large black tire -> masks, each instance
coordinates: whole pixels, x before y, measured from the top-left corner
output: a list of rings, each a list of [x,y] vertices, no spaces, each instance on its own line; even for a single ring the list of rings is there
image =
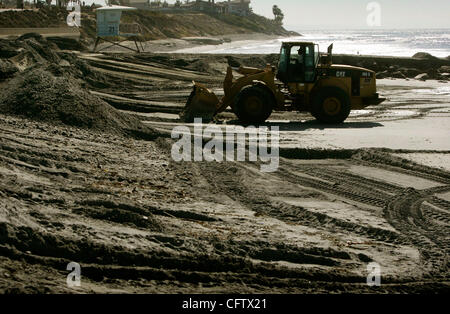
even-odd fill
[[[246,124],[257,124],[264,123],[270,116],[272,112],[274,105],[274,98],[271,92],[265,87],[256,85],[251,85],[253,86],[248,86],[242,89],[240,93],[238,94],[233,110],[236,115],[240,121]]]
[[[311,110],[311,114],[319,121],[323,123],[332,124],[336,124],[344,122],[350,114],[351,108],[349,96],[341,89],[337,87],[325,87],[317,91],[314,96]]]

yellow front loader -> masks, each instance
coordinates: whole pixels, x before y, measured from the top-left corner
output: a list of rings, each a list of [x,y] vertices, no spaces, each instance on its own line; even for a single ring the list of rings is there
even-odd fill
[[[327,54],[320,55],[318,45],[307,42],[286,42],[282,44],[278,69],[269,65],[263,69],[240,67],[237,71],[241,76],[235,80],[233,76],[233,69],[228,67],[223,86],[224,96],[220,100],[211,90],[196,82],[181,117],[186,122],[191,122],[196,118],[210,121],[218,114],[230,107],[239,119],[245,124],[257,124],[265,122],[274,110],[293,110],[310,112],[316,119],[324,123],[340,123],[345,121],[352,109],[362,109],[370,105],[377,105],[384,101],[376,92],[376,82],[375,73],[368,69],[344,65],[332,65],[332,44],[329,48]]]

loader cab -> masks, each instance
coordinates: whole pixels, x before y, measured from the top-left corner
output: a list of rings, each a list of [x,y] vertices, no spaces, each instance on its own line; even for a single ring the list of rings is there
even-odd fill
[[[316,44],[308,42],[284,42],[281,47],[280,58],[278,66],[277,78],[285,84],[292,83],[313,83],[316,79],[316,68],[319,61],[319,46]]]

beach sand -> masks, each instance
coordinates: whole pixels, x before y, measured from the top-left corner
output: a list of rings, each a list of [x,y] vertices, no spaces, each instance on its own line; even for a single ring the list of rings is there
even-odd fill
[[[55,293],[398,293],[443,292],[449,290],[448,249],[450,174],[442,164],[448,160],[450,149],[448,138],[450,111],[448,83],[398,79],[379,80],[379,93],[389,99],[380,105],[354,112],[343,125],[331,126],[318,123],[307,113],[275,112],[265,126],[280,126],[280,162],[278,172],[260,173],[260,162],[175,162],[171,156],[172,141],[169,136],[175,126],[195,127],[179,120],[178,116],[192,88],[192,80],[206,84],[220,93],[224,73],[230,60],[249,66],[263,66],[272,57],[252,56],[215,56],[196,54],[138,54],[122,53],[96,54],[79,52],[70,59],[73,69],[60,59],[61,68],[45,65],[44,70],[71,81],[78,78],[101,106],[108,104],[117,109],[115,114],[135,117],[158,137],[143,139],[143,134],[93,129],[87,123],[81,128],[64,120],[42,121],[41,116],[0,114],[0,292]],[[68,288],[66,266],[70,261],[81,264],[82,279],[80,287]],[[374,261],[381,266],[382,287],[367,287],[367,264]],[[217,118],[221,129],[234,129],[238,121],[228,110]],[[4,89],[24,73],[19,72],[0,83]],[[44,97],[35,91],[36,101]]]
[[[247,42],[262,42],[267,40],[271,40],[285,38],[289,38],[276,35],[271,35],[259,33],[249,33],[245,34],[232,34],[216,36],[200,37],[186,37],[179,39],[171,38],[147,41],[142,43],[145,52],[156,53],[178,52],[182,53],[186,51],[198,53],[216,48],[220,45],[222,47],[241,45]],[[120,51],[127,52],[127,49],[118,47],[113,47],[105,50],[106,51]],[[135,46],[134,42],[129,42],[127,41],[122,44],[134,49]],[[100,45],[98,49],[109,46],[108,42]],[[88,48],[93,49],[93,44]]]

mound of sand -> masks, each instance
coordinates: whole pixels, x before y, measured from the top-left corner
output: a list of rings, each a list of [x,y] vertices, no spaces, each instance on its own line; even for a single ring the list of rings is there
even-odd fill
[[[14,64],[7,60],[4,60],[0,59],[0,81],[4,80],[13,76],[18,70],[16,66]]]
[[[47,37],[46,39],[51,42],[55,44],[60,49],[65,50],[69,50],[86,51],[87,49],[83,42],[80,41],[72,38],[56,37]]]
[[[142,124],[137,118],[118,111],[107,103],[96,96],[91,94],[87,88],[87,82],[95,80],[95,76],[88,65],[71,54],[60,54],[53,44],[48,42],[40,36],[28,35],[8,46],[17,48],[17,55],[2,62],[4,69],[16,74],[4,84],[4,89],[0,96],[0,113],[19,115],[35,120],[57,124],[61,124],[117,134],[126,134],[140,138],[153,139],[157,136],[156,132]],[[17,67],[13,72],[13,65]]]
[[[220,72],[212,68],[210,62],[203,60],[199,59],[201,60],[196,60],[188,64],[185,68],[196,71],[213,74],[217,74],[220,73]]]
[[[31,69],[9,81],[7,86],[0,96],[0,113],[19,115],[36,120],[90,129],[115,133],[126,133],[134,135],[141,133],[148,133],[149,138],[156,134],[141,124],[139,120],[129,115],[121,113],[99,98],[83,88],[80,81],[72,76],[66,69],[57,65],[48,65]]]
[[[225,56],[226,59],[229,66],[236,67],[243,66],[261,68],[265,68],[269,64],[273,65],[277,65],[280,57],[276,54],[269,54],[267,55],[234,55],[230,56],[230,55]]]
[[[10,40],[4,40],[0,39],[0,58],[9,58],[14,56],[18,54],[19,53],[17,45],[15,45],[15,42]]]
[[[57,46],[43,38],[40,34],[34,33],[27,33],[15,40],[0,40],[0,58],[13,63],[21,70],[23,70],[38,63],[42,64],[49,63],[58,63],[61,59],[58,53],[59,50]]]
[[[422,59],[426,59],[433,60],[438,58],[428,53],[424,52],[419,52],[417,53],[412,56],[413,58]]]
[[[0,14],[0,28],[34,28],[57,27],[62,27],[66,26],[66,19],[68,12],[65,7],[60,8],[54,7],[49,8],[45,7],[35,11],[34,10],[14,11],[5,11]]]
[[[16,40],[0,40],[0,81],[12,76],[16,72],[22,72],[29,68],[39,65],[53,64],[64,65],[65,69],[70,69],[71,74],[87,83],[92,87],[104,88],[107,84],[108,78],[100,73],[93,71],[89,65],[83,60],[78,58],[75,54],[61,51],[60,49],[67,49],[68,46],[60,47],[61,43],[55,43],[49,38],[45,39],[40,35],[36,33],[29,33],[23,35]]]

